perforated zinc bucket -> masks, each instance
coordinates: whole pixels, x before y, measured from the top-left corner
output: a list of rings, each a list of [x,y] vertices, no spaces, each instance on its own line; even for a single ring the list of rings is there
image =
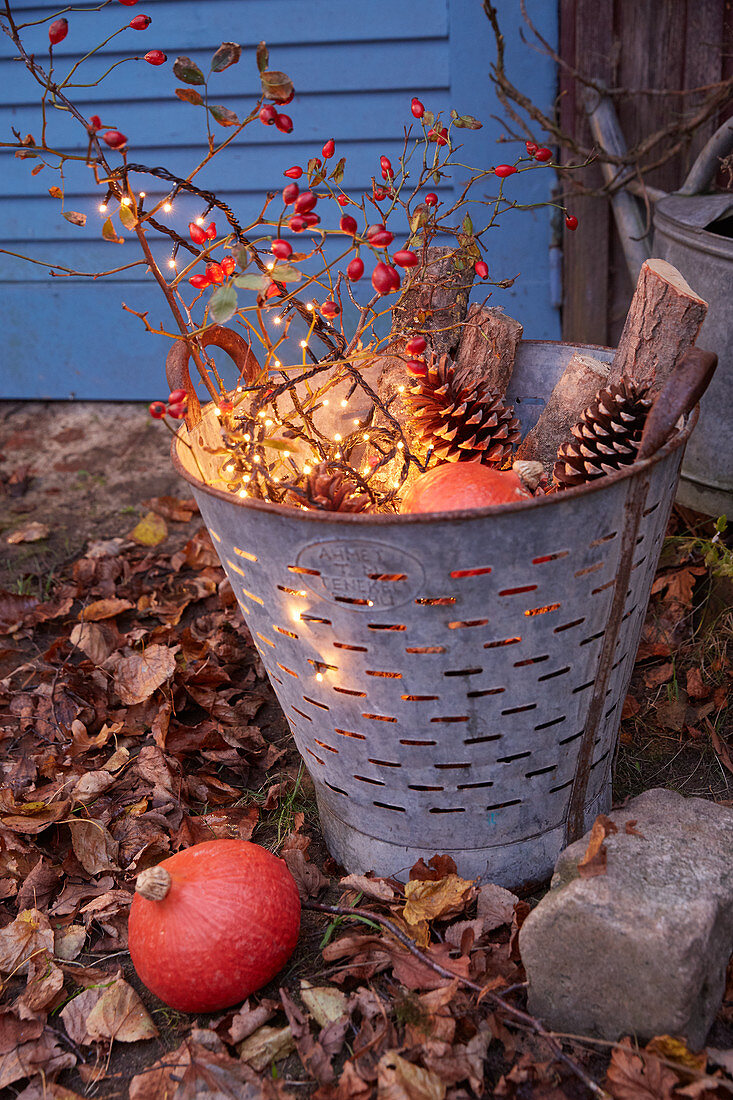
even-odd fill
[[[459,512],[408,516],[317,513],[238,498],[202,483],[187,446],[174,442],[173,461],[192,489],[316,790],[324,838],[333,856],[351,871],[405,876],[416,859],[449,851],[462,874],[520,888],[548,878],[560,849],[610,807],[611,764],[624,700],[693,414],[670,442],[650,459],[601,482],[521,503]],[[520,345],[510,396],[526,433],[575,350],[610,359],[610,349],[527,341]],[[220,441],[214,410],[208,407],[194,430],[182,428],[208,477],[215,473],[203,444]]]

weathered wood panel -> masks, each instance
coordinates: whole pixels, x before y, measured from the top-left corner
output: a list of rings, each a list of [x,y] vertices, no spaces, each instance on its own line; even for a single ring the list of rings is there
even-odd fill
[[[678,92],[720,81],[733,72],[733,8],[726,0],[561,0],[561,57],[576,69],[624,92],[615,99],[622,130],[629,146],[669,124],[681,110],[700,105],[703,96],[632,95],[642,89]],[[565,232],[563,338],[613,344],[618,339],[633,290],[607,200],[584,199],[571,202],[582,222],[575,235]],[[701,147],[730,110],[706,122],[692,138],[683,139],[674,158],[648,174],[646,183],[669,191],[680,186]],[[567,89],[567,103],[560,107],[563,127],[586,141],[588,132],[575,99],[575,83],[566,75],[561,78],[561,92]],[[592,167],[578,176],[589,186],[597,186],[601,175]],[[669,137],[658,146],[659,153],[669,147]]]

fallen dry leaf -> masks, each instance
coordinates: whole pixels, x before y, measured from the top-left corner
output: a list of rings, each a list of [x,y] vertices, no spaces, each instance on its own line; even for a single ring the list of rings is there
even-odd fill
[[[263,1026],[248,1037],[238,1046],[238,1052],[240,1059],[250,1065],[253,1069],[260,1071],[290,1054],[295,1048],[295,1043],[290,1026],[282,1027]]]
[[[698,666],[687,670],[686,679],[686,690],[689,698],[699,700],[706,698],[710,693],[711,688],[703,683],[701,670]]]
[[[292,848],[283,852],[282,856],[296,883],[301,898],[316,897],[324,887],[328,886],[330,881],[313,863],[307,861],[305,854],[301,849]]]
[[[645,686],[650,690],[670,681],[674,673],[674,663],[670,661],[665,664],[645,669],[643,675]]]
[[[335,1073],[328,1055],[319,1042],[313,1036],[307,1019],[284,988],[280,988],[281,1001],[291,1029],[293,1039],[301,1062],[307,1073],[323,1086],[331,1084],[335,1079]]]
[[[117,860],[119,848],[118,843],[101,823],[90,819],[70,819],[68,823],[72,836],[72,844],[76,857],[90,875],[95,875],[106,870],[120,870]]]
[[[673,1071],[654,1058],[645,1059],[633,1050],[630,1038],[624,1038],[613,1051],[607,1073],[608,1088],[615,1100],[672,1100],[672,1091],[677,1083],[677,1076]]]
[[[193,498],[183,499],[167,495],[160,497],[155,497],[142,502],[143,506],[148,508],[155,514],[173,522],[187,523],[199,511],[198,506]]]
[[[178,648],[155,644],[147,647],[143,653],[125,656],[115,653],[108,659],[107,666],[113,673],[114,686],[122,703],[128,706],[143,702],[151,696],[155,690],[168,680],[174,673],[176,666],[175,654]]]
[[[707,1062],[707,1054],[705,1050],[695,1053],[689,1050],[684,1039],[667,1035],[661,1035],[653,1038],[645,1047],[645,1052],[655,1055],[664,1060],[675,1062],[681,1066],[701,1072],[705,1070]]]
[[[268,1020],[273,1016],[276,1010],[276,1002],[266,1001],[258,1005],[250,1006],[247,999],[232,1018],[227,1031],[227,1039],[234,1046],[252,1034]]]
[[[114,597],[94,601],[88,604],[80,610],[77,617],[80,621],[89,622],[95,622],[111,618],[124,611],[130,609],[135,606],[130,600]]]
[[[326,1028],[332,1023],[341,1019],[347,1013],[347,997],[342,991],[333,986],[314,986],[305,979],[301,979],[300,988],[301,998],[308,1011],[321,1028]]]
[[[505,924],[511,924],[515,905],[519,899],[514,893],[496,884],[490,883],[479,886],[477,898],[477,917],[483,921],[483,932],[489,932]]]
[[[435,1073],[409,1062],[394,1051],[389,1051],[380,1058],[378,1066],[378,1100],[444,1100],[446,1093],[446,1085]]]
[[[163,517],[151,511],[144,516],[130,533],[129,537],[141,545],[152,547],[159,545],[167,536],[168,532],[166,523]]]
[[[705,720],[709,730],[714,751],[721,762],[732,774],[733,772],[733,759],[727,744],[723,741],[710,721]]]
[[[461,914],[474,894],[474,881],[462,879],[457,874],[451,874],[436,881],[409,881],[405,887],[406,902],[402,912],[404,919],[411,925],[419,924],[423,920],[443,919]]]
[[[29,595],[21,595],[4,590],[0,590],[0,633],[5,634],[14,632],[30,617],[33,610],[40,602],[37,598]]]
[[[59,1045],[57,1037],[38,1020],[17,1021],[9,1012],[3,1012],[0,1018],[0,1089],[26,1077],[41,1075],[44,1079],[76,1064],[76,1056]]]
[[[29,523],[6,536],[6,542],[9,544],[16,544],[39,541],[45,539],[49,536],[50,531],[49,527],[44,524],[35,521]]]
[[[604,814],[598,815],[594,822],[586,851],[577,866],[580,877],[585,878],[606,874],[606,850],[604,842],[607,836],[618,832],[615,823]]]
[[[392,901],[396,895],[395,891],[386,880],[377,878],[370,878],[366,875],[350,874],[340,880],[341,886],[360,892],[381,901]]]
[[[107,659],[124,641],[124,637],[114,630],[110,630],[108,624],[82,622],[77,624],[73,627],[69,636],[70,643],[79,649],[96,665],[102,665]]]
[[[0,930],[0,973],[8,974],[12,972],[20,974],[28,973],[31,960],[38,955],[53,956],[54,944],[53,931],[46,916],[38,910],[33,908],[21,911],[13,922]]]
[[[118,979],[113,985],[103,991],[102,995],[93,1006],[86,1019],[86,1029],[92,1040],[105,1039],[127,1042],[133,1042],[152,1039],[158,1036],[158,1031],[146,1009],[135,990],[122,979]]]
[[[410,870],[409,880],[431,880],[436,881],[449,875],[457,873],[457,866],[452,857],[446,854],[435,854],[426,865],[421,856]]]
[[[54,954],[57,959],[65,961],[74,960],[79,954],[84,946],[87,935],[86,929],[82,925],[72,924],[63,929],[56,931],[54,942]]]

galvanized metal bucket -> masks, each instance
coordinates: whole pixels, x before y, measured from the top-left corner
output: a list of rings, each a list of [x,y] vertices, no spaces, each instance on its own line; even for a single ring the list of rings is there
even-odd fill
[[[190,484],[315,787],[325,840],[332,854],[349,870],[404,877],[418,858],[449,851],[462,874],[518,888],[547,879],[562,847],[611,807],[611,766],[622,709],[683,454],[695,415],[656,456],[600,483],[517,504],[431,515],[339,515],[292,509],[237,497],[202,482],[187,441],[209,479],[217,473],[205,446],[220,442],[214,409],[207,407],[195,428],[182,428],[172,450],[175,467]],[[521,344],[510,395],[527,432],[574,351],[587,351],[609,360],[611,350],[532,341]]]

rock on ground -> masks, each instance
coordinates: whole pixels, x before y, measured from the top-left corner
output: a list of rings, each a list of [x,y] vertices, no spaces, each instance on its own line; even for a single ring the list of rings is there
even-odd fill
[[[588,836],[568,847],[558,859],[549,892],[525,921],[520,933],[520,951],[529,982],[529,1010],[553,1030],[587,1034],[613,1040],[630,1033],[643,1041],[660,1034],[684,1036],[692,1049],[701,1049],[723,997],[726,967],[733,948],[733,810],[696,797],[687,799],[672,791],[653,788],[610,815],[619,832],[606,838],[607,873],[588,878],[579,877],[577,866],[587,847]]]

